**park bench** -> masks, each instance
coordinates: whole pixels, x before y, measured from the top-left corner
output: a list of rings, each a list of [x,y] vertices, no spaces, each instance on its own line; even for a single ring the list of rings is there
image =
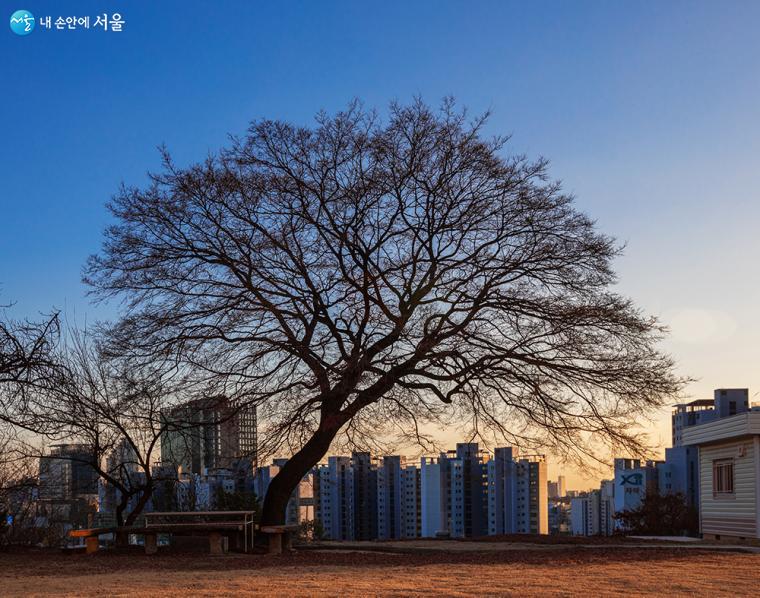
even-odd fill
[[[268,536],[268,544],[269,554],[280,554],[285,550],[290,550],[292,545],[292,534],[296,533],[300,530],[300,525],[266,525],[260,527],[259,531]]]
[[[229,538],[236,549],[248,552],[252,546],[254,533],[253,511],[216,511],[212,512],[161,512],[145,514],[145,526],[98,528],[73,530],[68,534],[73,538],[85,538],[87,554],[98,551],[99,544],[99,536],[103,534],[126,534],[143,535],[146,554],[156,554],[158,547],[158,534],[185,535],[207,535],[209,542],[209,546],[211,554],[221,554],[225,550],[223,538]]]

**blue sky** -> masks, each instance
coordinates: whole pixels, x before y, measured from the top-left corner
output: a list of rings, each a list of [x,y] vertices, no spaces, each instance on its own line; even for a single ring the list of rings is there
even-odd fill
[[[86,255],[98,250],[102,229],[109,220],[103,205],[121,182],[141,184],[147,170],[158,167],[156,146],[165,142],[179,163],[197,160],[225,144],[228,133],[241,133],[252,118],[269,117],[308,123],[317,109],[336,111],[356,96],[382,112],[391,100],[407,101],[417,94],[433,104],[450,94],[474,111],[493,110],[489,132],[513,134],[509,150],[551,159],[551,171],[577,198],[578,205],[597,219],[601,229],[628,244],[625,256],[619,260],[620,289],[671,325],[674,333],[665,346],[678,359],[682,372],[700,379],[688,391],[694,396],[709,396],[716,386],[749,386],[751,395],[760,390],[759,304],[760,128],[760,2],[718,2],[468,2],[194,1],[116,0],[64,2],[27,0],[5,5],[6,21],[20,7],[38,16],[83,16],[119,12],[126,21],[123,32],[37,30],[21,38],[4,25],[0,41],[4,80],[0,103],[3,125],[0,161],[0,302],[16,301],[12,313],[31,316],[57,306],[80,321],[113,315],[115,306],[92,307],[79,280]],[[652,427],[654,442],[669,443],[667,409]]]

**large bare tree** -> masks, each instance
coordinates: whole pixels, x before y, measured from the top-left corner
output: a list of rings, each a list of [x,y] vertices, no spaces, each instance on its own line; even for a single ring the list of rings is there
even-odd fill
[[[484,117],[470,120],[449,101],[436,111],[419,102],[392,106],[385,121],[356,103],[334,116],[319,114],[313,127],[301,127],[279,121],[257,120],[229,148],[199,164],[179,168],[164,152],[164,167],[146,188],[122,188],[109,205],[116,222],[107,230],[103,251],[89,260],[84,277],[99,297],[124,299],[123,318],[113,332],[114,345],[152,359],[159,355],[203,376],[222,394],[244,396],[259,407],[264,449],[286,444],[294,453],[269,486],[261,521],[282,524],[290,492],[343,432],[353,441],[399,432],[423,440],[425,422],[445,423],[464,435],[496,434],[516,444],[539,444],[564,453],[596,456],[595,440],[637,452],[643,450],[635,419],[680,390],[671,360],[655,348],[663,329],[611,288],[616,279],[611,265],[619,250],[548,176],[546,161],[505,154],[505,138],[484,139]]]

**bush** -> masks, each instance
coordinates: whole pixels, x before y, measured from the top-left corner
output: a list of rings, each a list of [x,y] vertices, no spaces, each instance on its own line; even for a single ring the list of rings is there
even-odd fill
[[[647,493],[638,509],[624,511],[614,514],[615,519],[619,521],[624,529],[628,533],[652,535],[696,535],[698,531],[698,512],[694,506],[688,505],[683,494],[679,493],[661,495],[657,493]]]

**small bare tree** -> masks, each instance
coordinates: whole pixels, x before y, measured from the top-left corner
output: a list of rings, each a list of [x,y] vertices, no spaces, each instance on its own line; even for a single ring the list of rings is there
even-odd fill
[[[276,121],[258,121],[226,150],[200,164],[179,168],[165,152],[163,170],[146,189],[123,188],[109,205],[116,222],[107,229],[103,253],[90,259],[84,276],[99,298],[123,297],[126,310],[112,340],[136,356],[162,356],[219,385],[219,394],[244,397],[258,406],[264,429],[262,448],[289,446],[294,454],[271,483],[263,506],[262,523],[284,523],[287,500],[303,476],[324,456],[341,431],[356,444],[396,432],[422,441],[421,424],[437,421],[474,437],[489,432],[517,445],[536,444],[579,456],[597,455],[593,441],[603,441],[640,454],[643,440],[634,430],[636,419],[680,390],[671,359],[656,350],[662,327],[610,288],[616,279],[611,264],[620,249],[548,179],[546,161],[503,154],[505,139],[483,139],[484,117],[470,121],[448,101],[436,112],[419,101],[408,106],[392,105],[387,123],[355,104],[333,117],[320,113],[313,128]]]
[[[35,508],[34,499],[37,486],[36,463],[17,449],[21,443],[17,436],[17,431],[10,426],[0,422],[0,548],[6,545],[21,543],[31,543],[36,539],[34,525]]]
[[[54,459],[44,448],[45,444],[74,442],[85,447],[76,456],[66,455],[61,459],[76,461],[94,469],[100,478],[116,491],[115,515],[118,525],[132,525],[151,498],[155,484],[150,465],[159,460],[160,440],[166,425],[160,414],[182,395],[178,386],[164,370],[160,372],[144,363],[138,365],[113,357],[106,358],[99,349],[86,335],[72,332],[65,346],[58,347],[50,358],[54,366],[51,371],[55,374],[37,378],[31,390],[24,384],[8,382],[0,387],[0,420],[27,433],[27,440],[16,448],[28,457]]]

